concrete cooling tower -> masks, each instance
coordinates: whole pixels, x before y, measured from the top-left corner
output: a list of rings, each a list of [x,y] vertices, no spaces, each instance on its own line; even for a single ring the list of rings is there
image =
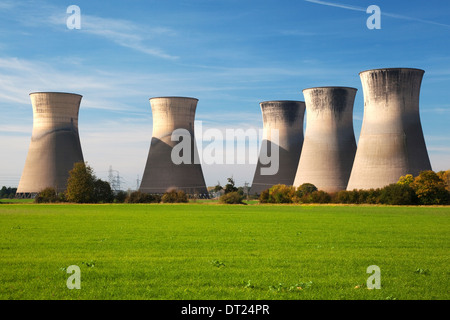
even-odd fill
[[[278,148],[279,152],[278,157],[279,161],[278,166],[278,171],[274,174],[264,174],[260,169],[273,165],[272,163],[268,164],[262,164],[267,161],[261,161],[261,153],[257,165],[250,191],[251,194],[258,194],[274,185],[279,184],[292,185],[293,183],[303,143],[303,123],[305,108],[305,103],[300,101],[267,101],[260,103],[263,119],[263,147],[265,145],[269,153],[272,148],[271,144],[276,142],[271,139],[271,130],[278,130]]]
[[[65,190],[70,171],[76,162],[84,161],[78,131],[78,116],[80,104],[82,96],[77,94],[52,92],[39,92],[30,94],[33,111],[33,130],[25,165],[18,187],[17,192],[17,197],[32,197],[39,192],[48,187],[54,187],[58,193]]]
[[[194,127],[195,113],[197,105],[198,99],[183,97],[158,97],[150,99],[153,118],[153,129],[151,143],[148,156],[147,161],[139,190],[144,193],[159,194],[172,190],[182,190],[188,194],[197,194],[201,197],[208,197],[207,190],[201,166],[198,160],[198,151],[195,144]],[[172,158],[172,150],[178,144],[183,142],[183,139],[190,139],[189,150],[182,150],[183,159],[188,155],[188,160],[181,163],[175,163]],[[178,140],[172,141],[172,133],[177,129],[184,129],[189,136],[184,136]]]
[[[360,73],[364,96],[364,117],[356,155],[347,190],[378,188],[397,182],[400,176],[407,174],[417,175],[423,170],[432,170],[426,147],[421,125],[419,111],[419,99],[421,82],[425,71],[419,69],[403,68],[388,68],[364,71]]]
[[[346,189],[356,150],[356,144],[353,127],[353,119],[352,114],[354,101],[357,89],[346,87],[317,87],[303,90],[306,106],[306,123],[305,138],[293,186],[297,187],[304,183],[313,183],[320,191],[333,192]]]

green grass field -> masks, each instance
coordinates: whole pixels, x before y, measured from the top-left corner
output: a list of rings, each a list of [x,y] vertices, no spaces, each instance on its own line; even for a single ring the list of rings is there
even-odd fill
[[[449,255],[450,207],[426,207],[275,205],[221,205],[213,203],[167,204],[68,205],[0,204],[0,299],[237,299],[241,300],[254,299],[449,299]],[[69,290],[65,283],[69,275],[65,268],[75,264],[81,268],[81,289]],[[369,265],[378,265],[381,271],[381,289],[367,289],[366,280],[371,275],[365,272]]]

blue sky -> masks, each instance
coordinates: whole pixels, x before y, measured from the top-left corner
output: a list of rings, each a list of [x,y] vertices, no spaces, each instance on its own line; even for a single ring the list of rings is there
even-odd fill
[[[110,1],[23,1],[1,0],[0,9],[0,185],[17,186],[25,162],[32,130],[32,113],[29,93],[36,91],[59,91],[83,94],[80,111],[79,128],[84,157],[100,178],[107,179],[109,166],[120,173],[123,188],[136,188],[136,180],[142,177],[152,134],[152,116],[148,99],[157,96],[186,96],[199,98],[196,116],[204,128],[263,128],[259,102],[267,100],[303,100],[302,89],[317,86],[350,86],[358,89],[354,107],[354,122],[355,136],[358,141],[363,115],[363,94],[358,72],[372,68],[401,67],[421,68],[425,70],[420,99],[421,120],[433,170],[450,169],[450,3],[445,1],[357,1],[353,0],[325,1],[206,0]],[[255,163],[237,165],[202,165],[207,185],[224,184],[227,177],[233,176],[239,185],[252,181]],[[378,5],[381,10],[381,29],[369,30],[366,25],[368,5]],[[66,8],[75,4],[81,8],[81,29],[68,29]]]

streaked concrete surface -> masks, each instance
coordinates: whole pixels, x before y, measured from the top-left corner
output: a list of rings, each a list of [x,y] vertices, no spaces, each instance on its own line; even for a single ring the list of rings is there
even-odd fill
[[[281,101],[266,101],[260,103],[263,120],[263,144],[267,142],[267,150],[271,150],[272,146],[271,144],[276,143],[279,151],[279,156],[278,173],[271,175],[261,174],[261,168],[267,167],[273,164],[264,165],[259,158],[250,191],[251,194],[258,194],[274,185],[279,184],[292,185],[294,180],[303,143],[303,126],[305,107],[304,101],[293,101],[283,100]],[[271,130],[278,130],[278,142],[271,140]]]
[[[356,144],[353,127],[353,106],[357,89],[348,87],[317,87],[303,90],[306,106],[306,123],[305,138],[294,183],[296,187],[304,183],[312,183],[319,189],[328,192],[334,192],[346,189],[356,150]]]
[[[31,140],[23,172],[18,187],[17,196],[33,195],[48,187],[54,187],[58,193],[65,190],[70,171],[75,163],[80,161],[84,161],[78,131],[78,115],[82,96],[77,94],[54,92],[38,92],[30,94],[33,111],[33,127]]]
[[[198,99],[186,97],[158,97],[150,99],[153,118],[153,129],[151,143],[143,176],[139,190],[146,193],[160,194],[173,189],[182,190],[189,194],[197,194],[202,197],[207,197],[208,194],[201,166],[196,159],[198,156],[198,151],[195,144],[194,125],[195,115]],[[175,164],[172,160],[171,156],[173,148],[180,142],[171,140],[172,134],[176,129],[185,129],[190,134],[191,144],[191,156],[190,163]]]
[[[360,73],[364,96],[364,116],[355,159],[347,190],[360,189],[380,188],[392,183],[396,183],[401,176],[407,174],[417,175],[423,170],[432,170],[421,126],[419,110],[419,101],[420,89],[424,71],[419,69],[405,68],[384,68],[364,71]]]

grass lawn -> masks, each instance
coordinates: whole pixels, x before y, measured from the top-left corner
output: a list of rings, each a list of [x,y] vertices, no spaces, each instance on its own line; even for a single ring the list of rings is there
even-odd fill
[[[21,204],[29,203],[33,203],[34,201],[34,199],[18,199],[14,198],[12,199],[4,198],[0,198],[0,203],[12,204],[15,203],[13,204],[23,203]]]
[[[450,207],[424,207],[301,205],[224,205],[198,202],[186,204],[156,204],[70,205],[0,204],[0,299],[228,299],[427,299],[449,299],[449,259]],[[68,290],[66,268],[75,264],[81,268],[81,290]],[[381,271],[381,289],[368,290],[365,283],[369,275],[366,270],[369,265],[377,265]]]

